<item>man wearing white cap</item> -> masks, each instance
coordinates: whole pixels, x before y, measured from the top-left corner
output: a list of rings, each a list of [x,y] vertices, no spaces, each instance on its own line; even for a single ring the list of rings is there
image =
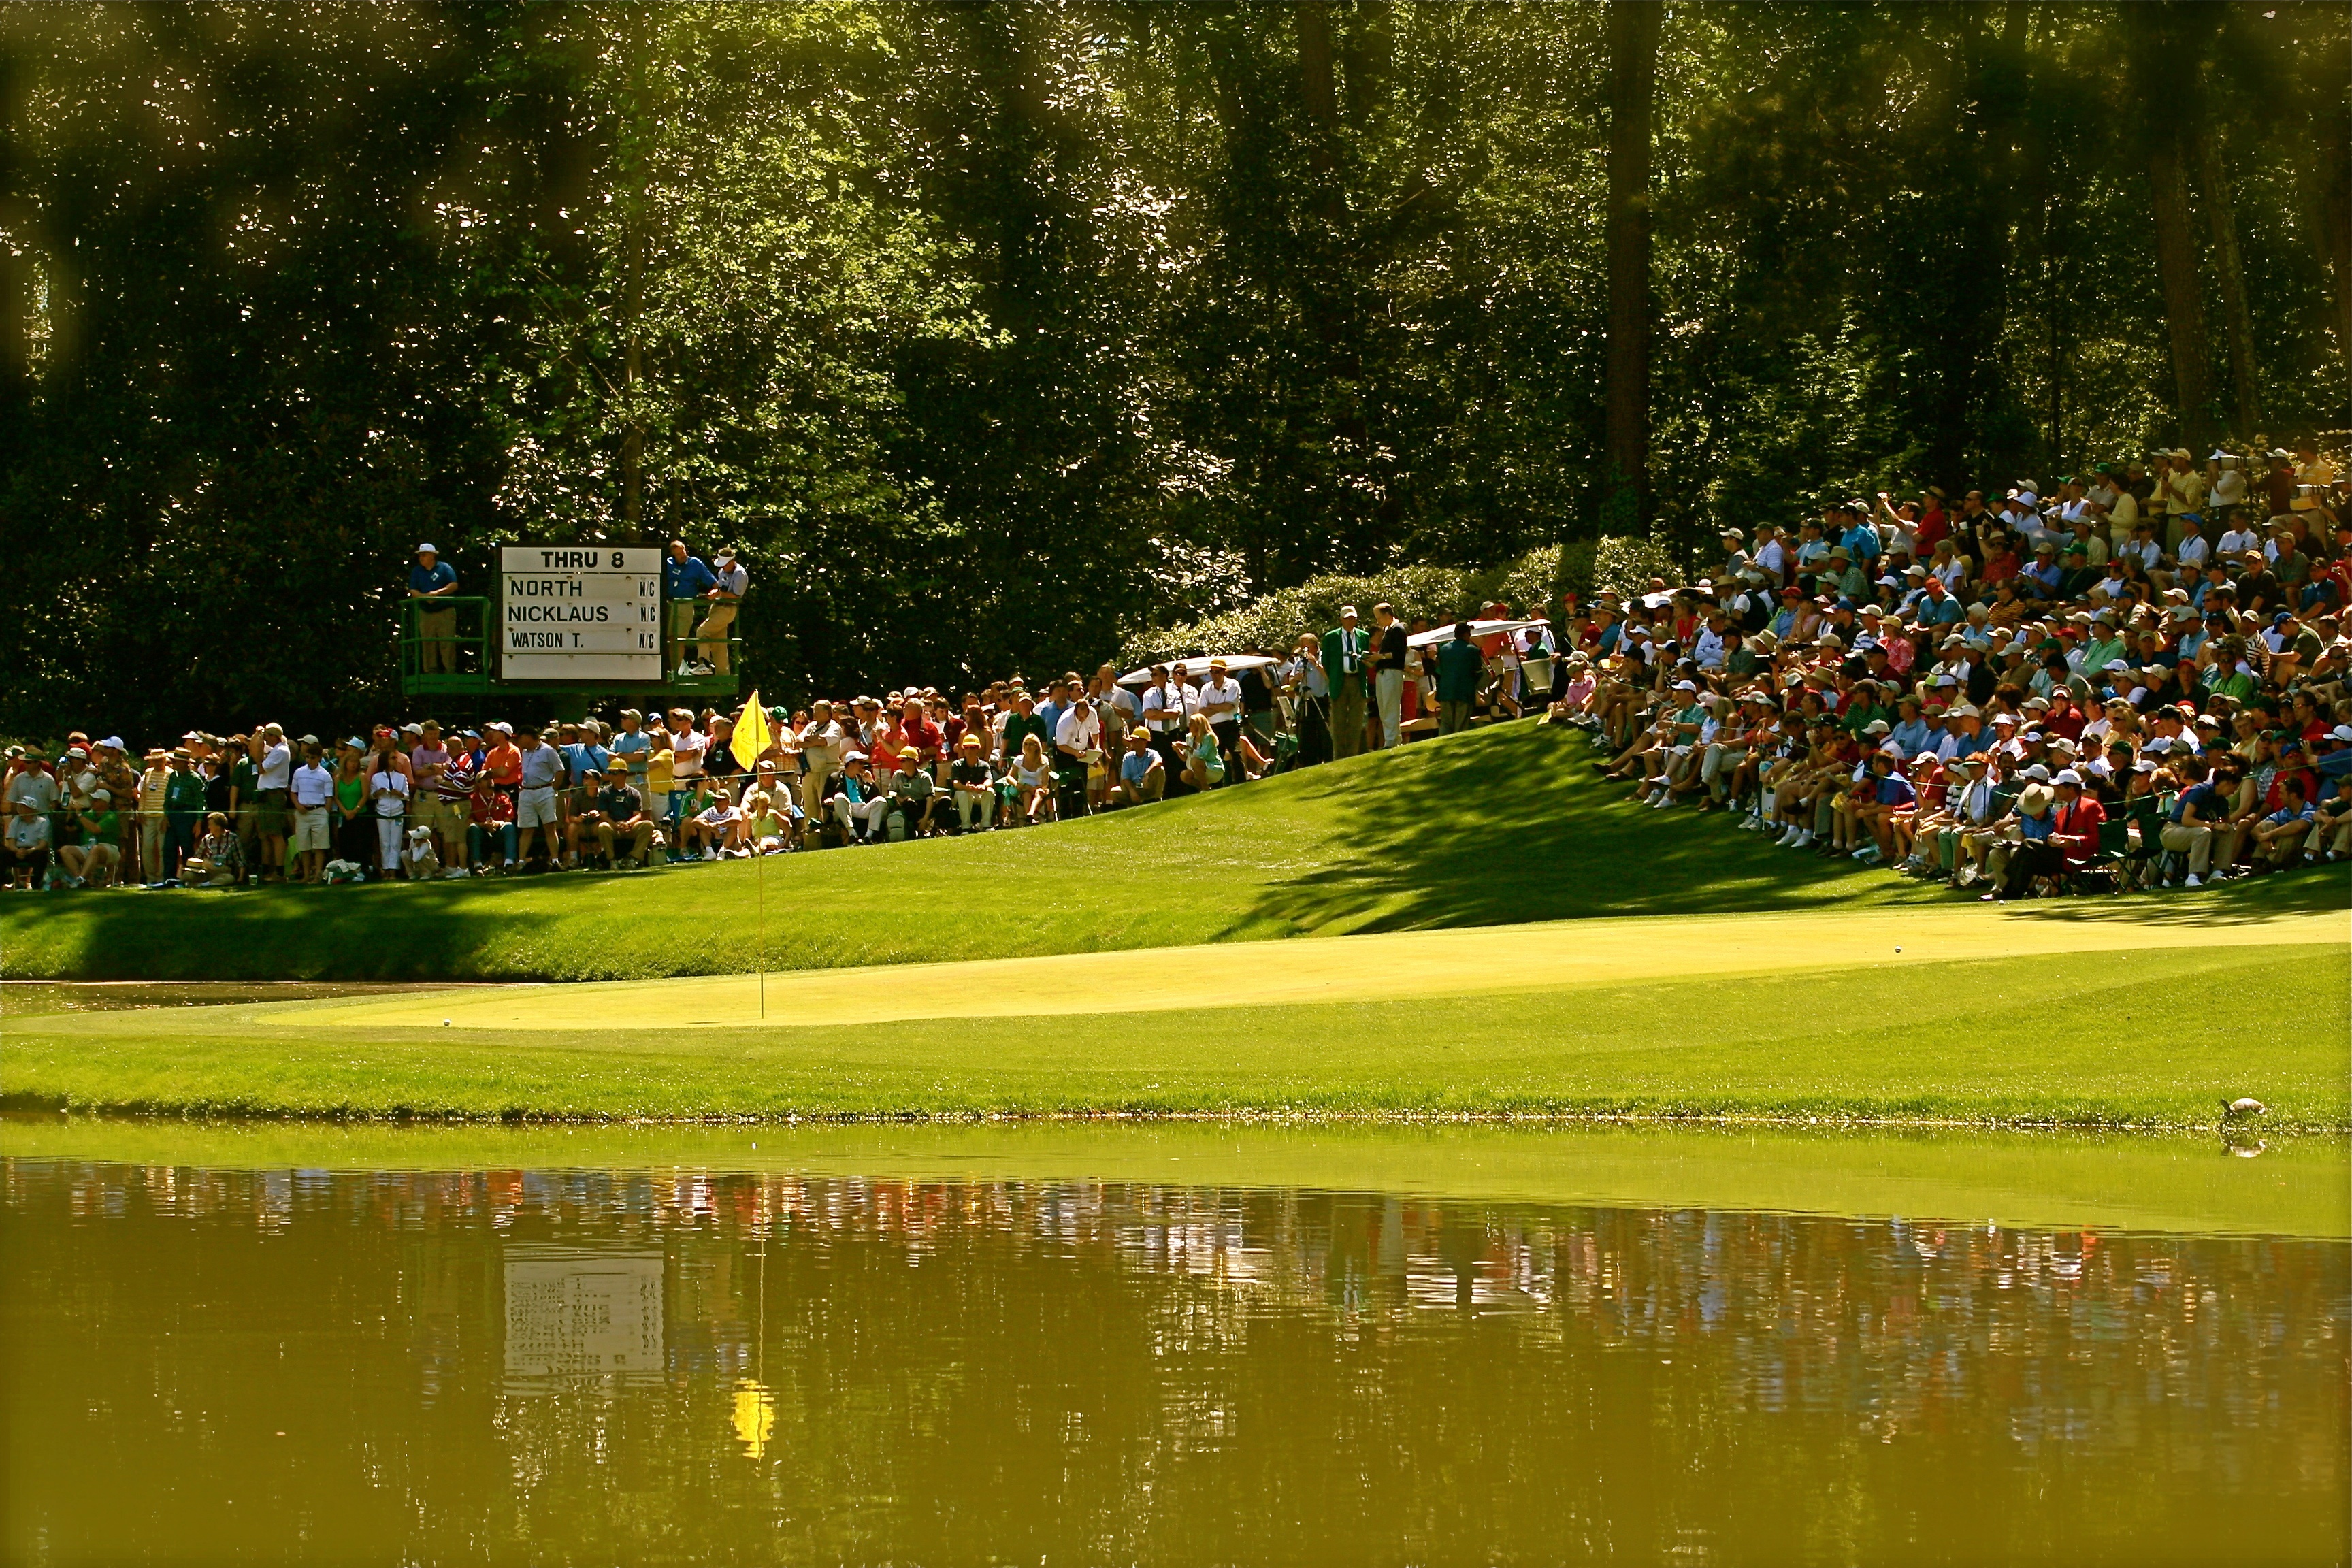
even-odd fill
[[[709,605],[696,632],[701,662],[711,671],[723,675],[730,671],[729,636],[740,600],[748,586],[748,575],[732,546],[717,551],[712,563],[713,585],[703,594]]]
[[[456,613],[453,607],[420,607],[416,613],[420,642],[420,669],[426,673],[456,671]],[[413,599],[442,599],[456,593],[458,582],[453,568],[438,559],[437,548],[432,543],[420,543],[415,552],[415,563],[409,574],[408,596]]]

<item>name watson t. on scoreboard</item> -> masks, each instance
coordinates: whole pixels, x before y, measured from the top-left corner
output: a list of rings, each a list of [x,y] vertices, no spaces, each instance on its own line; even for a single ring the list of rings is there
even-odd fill
[[[662,677],[662,552],[656,548],[522,547],[500,549],[501,600],[500,650],[502,678],[509,680],[592,681],[603,680],[658,681]]]

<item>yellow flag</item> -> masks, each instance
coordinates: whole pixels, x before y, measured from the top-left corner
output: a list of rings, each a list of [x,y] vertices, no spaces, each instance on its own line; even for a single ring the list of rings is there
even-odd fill
[[[772,733],[759,692],[755,688],[731,738],[730,752],[739,763],[747,771],[752,768],[758,757],[772,744]]]

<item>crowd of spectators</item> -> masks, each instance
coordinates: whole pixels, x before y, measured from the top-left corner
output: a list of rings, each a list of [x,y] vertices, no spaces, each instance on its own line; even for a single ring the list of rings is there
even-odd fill
[[[1789,529],[1725,533],[1721,567],[1696,584],[1622,602],[1610,594],[1563,626],[1561,678],[1549,718],[1590,731],[1601,774],[1631,784],[1652,808],[1723,812],[1793,852],[1853,858],[1997,900],[2093,888],[2187,886],[2352,857],[2352,511],[2333,464],[2309,447],[2253,458],[2172,450],[2149,465],[2105,465],[2045,489],[2029,479],[2001,491],[1845,500]]]
[[[638,710],[543,726],[389,724],[352,736],[289,735],[277,724],[133,751],[117,735],[8,751],[0,864],[13,888],[251,884],[627,868],[1024,827],[1244,784],[1273,773],[1534,712],[1591,731],[1603,774],[1633,784],[1653,808],[1726,812],[1789,849],[1880,864],[1996,899],[2081,886],[2182,885],[2352,856],[2351,506],[2330,462],[2309,450],[2101,468],[2059,484],[1837,502],[1793,528],[1725,533],[1722,565],[1691,585],[1564,598],[1550,617],[1490,603],[1452,627],[1353,610],[1290,647],[1159,665],[1123,684],[1111,666],[1033,683],[1019,674],[951,696],[929,686],[764,710]]]
[[[20,889],[310,883],[657,866],[1031,826],[1244,784],[1277,772],[1538,708],[1549,696],[1548,627],[1490,633],[1455,652],[1408,646],[1410,626],[1383,604],[1276,657],[1257,650],[1158,666],[1123,685],[1111,666],[1033,683],[1020,674],[951,696],[929,686],[761,710],[757,746],[738,741],[747,710],[679,707],[520,727],[501,720],[471,726],[422,720],[340,737],[289,733],[277,723],[133,750],[119,736],[75,732],[55,748],[10,747],[5,774],[5,884]]]

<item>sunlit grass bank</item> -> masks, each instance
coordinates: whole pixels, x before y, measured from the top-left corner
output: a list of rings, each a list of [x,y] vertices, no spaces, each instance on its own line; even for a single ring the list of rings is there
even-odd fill
[[[0,1044],[0,1072],[11,1105],[188,1113],[373,1117],[870,1118],[1091,1114],[1370,1117],[1454,1115],[1807,1117],[1899,1121],[2187,1127],[2214,1124],[2222,1100],[2247,1094],[2269,1102],[2269,1128],[2343,1129],[2348,1125],[2345,1000],[2352,975],[2342,943],[2197,948],[2153,934],[2147,949],[1689,981],[1652,981],[1376,1000],[1372,975],[1358,996],[1322,1003],[1118,1014],[915,1019],[843,1026],[662,1026],[640,1013],[599,1027],[535,1031],[302,1022],[332,1003],[16,1018]]]

